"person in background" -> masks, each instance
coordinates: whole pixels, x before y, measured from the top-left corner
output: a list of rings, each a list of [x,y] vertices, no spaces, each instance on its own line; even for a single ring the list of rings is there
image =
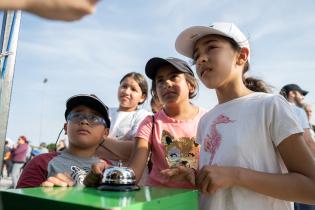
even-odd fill
[[[70,21],[77,20],[81,18],[86,15],[93,13],[95,11],[95,7],[98,0],[0,0],[0,10],[23,10],[41,17],[54,20],[59,20]]]
[[[315,158],[315,142],[313,138],[311,133],[309,121],[307,117],[306,113],[303,108],[304,102],[304,98],[308,93],[308,91],[304,90],[299,86],[296,84],[288,84],[283,87],[282,88],[280,92],[281,95],[284,96],[291,106],[292,109],[298,119],[298,121],[303,129],[304,129],[304,139],[312,153]]]
[[[299,125],[288,103],[283,97],[276,94],[269,94],[262,92],[254,92],[245,82],[246,74],[249,70],[251,59],[251,51],[248,39],[234,23],[219,22],[204,26],[192,26],[182,31],[178,36],[175,43],[176,51],[193,60],[196,66],[196,72],[202,83],[211,91],[215,91],[219,103],[200,119],[197,132],[197,141],[200,145],[199,169],[196,178],[196,185],[200,191],[200,210],[225,210],[229,209],[250,210],[286,210],[291,209],[291,203],[286,201],[298,201],[308,203],[315,203],[315,162],[303,139],[303,130]],[[175,171],[174,177],[180,171]]]
[[[110,120],[108,114],[108,108],[99,98],[94,95],[81,94],[70,97],[66,103],[66,110],[64,115],[66,120],[63,128],[68,136],[69,144],[68,148],[62,151],[51,152],[38,155],[31,160],[25,167],[17,184],[17,188],[34,187],[42,186],[46,187],[59,186],[78,186],[83,185],[83,181],[87,173],[90,171],[91,165],[100,161],[95,155],[95,151],[96,149],[103,139],[107,137],[110,126]]]
[[[312,123],[312,115],[313,117],[312,105],[307,103],[304,103],[303,107],[306,113],[310,126],[310,127],[314,134],[315,130],[315,124]]]
[[[28,141],[26,137],[22,135],[18,138],[18,142],[17,143],[14,147],[12,151],[12,162],[13,162],[11,175],[12,177],[12,187],[15,188],[21,172],[21,170],[27,159],[27,153],[29,149]]]
[[[12,168],[11,149],[12,151],[10,144],[10,143],[7,139],[5,142],[4,152],[3,163],[1,172],[1,176],[4,177],[4,167],[6,170],[6,175],[8,178],[11,174]]]
[[[40,153],[43,154],[44,153],[48,153],[49,152],[47,148],[46,143],[42,142],[39,146]]]
[[[33,148],[31,152],[31,156],[30,160],[31,159],[40,154],[47,153],[49,152],[46,146],[46,143],[42,142],[39,146],[38,148]]]
[[[62,140],[59,140],[56,148],[56,151],[61,151],[65,149],[66,149],[66,144],[64,139],[60,139]]]

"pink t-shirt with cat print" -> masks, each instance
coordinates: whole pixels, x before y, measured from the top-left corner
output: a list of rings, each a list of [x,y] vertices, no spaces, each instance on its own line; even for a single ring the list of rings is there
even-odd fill
[[[198,169],[199,146],[196,142],[196,138],[198,123],[200,119],[207,111],[199,107],[199,112],[193,119],[185,120],[177,120],[167,116],[163,109],[155,114],[154,119],[154,129],[152,132],[152,123],[153,121],[152,116],[148,116],[143,120],[138,129],[135,136],[136,137],[148,140],[151,145],[152,151],[152,155],[151,159],[153,164],[152,170],[149,175],[146,184],[150,186],[160,186],[178,188],[193,188],[194,186],[187,182],[163,182],[160,171],[177,165],[186,165],[184,166]]]

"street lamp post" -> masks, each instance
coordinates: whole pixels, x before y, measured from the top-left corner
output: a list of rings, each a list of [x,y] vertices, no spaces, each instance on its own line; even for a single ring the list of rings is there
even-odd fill
[[[45,85],[48,81],[47,77],[46,79],[45,77],[42,83],[42,95],[41,99],[42,98],[41,105],[40,120],[39,129],[38,146],[42,141],[42,131],[44,126],[43,125],[43,120],[45,109]]]

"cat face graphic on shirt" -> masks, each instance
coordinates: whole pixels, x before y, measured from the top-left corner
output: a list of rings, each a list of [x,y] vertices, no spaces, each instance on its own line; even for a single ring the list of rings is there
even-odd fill
[[[181,165],[184,166],[197,169],[198,165],[199,145],[195,143],[195,137],[182,137],[176,138],[173,136],[167,131],[163,130],[162,135],[162,144],[164,145],[165,151],[165,156],[167,163],[169,167],[173,167]]]

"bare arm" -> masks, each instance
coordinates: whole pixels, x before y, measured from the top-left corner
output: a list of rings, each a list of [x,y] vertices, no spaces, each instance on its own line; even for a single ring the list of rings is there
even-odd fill
[[[150,149],[150,146],[147,140],[139,138],[136,138],[135,143],[135,145],[132,154],[131,159],[129,163],[129,167],[130,167],[134,170],[136,177],[137,182],[141,179],[143,172],[146,166],[149,153]]]
[[[3,10],[13,10],[24,9],[25,7],[25,1],[21,0],[22,1],[16,0],[1,0],[0,3],[0,9]]]
[[[303,140],[302,134],[295,134],[284,140],[278,147],[280,153],[289,172],[286,174],[274,174],[255,171],[248,169],[237,167],[206,166],[202,168],[197,178],[197,184],[201,191],[207,193],[213,193],[222,188],[236,186],[240,186],[256,192],[280,199],[312,204],[315,204],[315,163]]]
[[[96,151],[96,155],[101,158],[105,160],[107,159],[114,160],[123,160],[125,161],[129,159],[131,155],[134,145],[134,141],[122,140],[123,141],[110,138],[106,138],[97,149]]]
[[[0,0],[0,9],[3,10],[20,10],[18,9],[24,10],[44,18],[59,20],[71,21],[80,19],[85,15],[93,13],[95,9],[95,6],[98,0]]]
[[[306,143],[308,147],[313,155],[314,159],[315,157],[315,141],[312,136],[310,129],[304,129],[304,133],[303,135]]]

